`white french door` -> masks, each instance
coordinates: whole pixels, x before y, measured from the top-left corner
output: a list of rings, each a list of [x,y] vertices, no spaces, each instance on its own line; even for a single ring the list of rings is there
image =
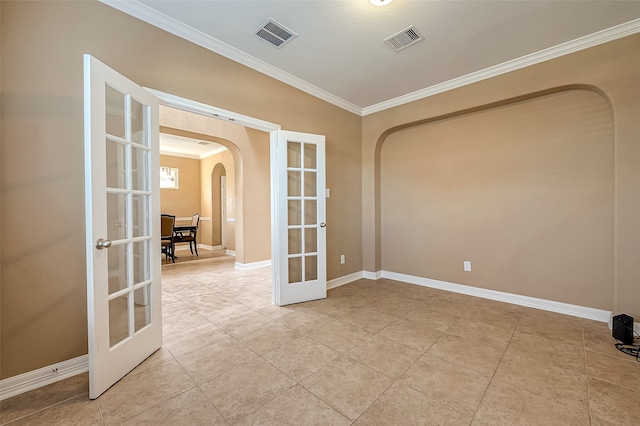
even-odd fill
[[[161,277],[159,185],[158,99],[151,94],[89,55],[84,55],[84,101],[86,245],[88,314],[90,399],[96,398],[160,347],[162,343],[161,302]]]
[[[325,187],[325,136],[278,130],[277,138],[272,138],[272,164],[276,169],[273,174],[272,191],[274,211],[272,231],[275,235],[273,247],[273,302],[279,306],[324,298],[326,297],[326,210]]]

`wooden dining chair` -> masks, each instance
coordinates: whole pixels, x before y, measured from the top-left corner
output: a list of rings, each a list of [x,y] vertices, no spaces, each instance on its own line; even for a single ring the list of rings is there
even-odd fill
[[[175,263],[175,237],[174,233],[175,221],[175,216],[166,214],[161,214],[161,235],[162,253],[166,254],[165,255],[167,261],[170,256],[172,258],[172,262]]]
[[[196,242],[198,227],[199,229],[199,213],[192,214],[191,227],[188,232],[177,232],[175,239],[175,243],[184,243],[188,242],[190,247],[191,254],[193,254],[195,249],[196,256],[198,256],[197,245],[197,240]]]

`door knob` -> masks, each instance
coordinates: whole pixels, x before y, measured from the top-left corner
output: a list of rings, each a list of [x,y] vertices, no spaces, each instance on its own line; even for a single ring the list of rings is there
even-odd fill
[[[96,248],[100,250],[107,248],[109,248],[111,245],[112,244],[110,240],[98,239],[96,242]]]
[[[321,222],[320,225],[321,228],[325,228],[326,227],[326,223],[325,222]]]

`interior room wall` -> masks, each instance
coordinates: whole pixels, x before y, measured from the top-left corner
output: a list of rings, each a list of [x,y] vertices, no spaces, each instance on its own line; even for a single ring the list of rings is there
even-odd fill
[[[1,1],[2,151],[1,238],[2,252],[0,262],[2,280],[0,316],[1,327],[0,378],[10,377],[87,354],[87,334],[84,193],[83,118],[83,54],[90,54],[140,85],[278,124],[285,129],[327,135],[327,184],[333,189],[327,204],[327,227],[328,279],[335,278],[362,270],[361,231],[361,118],[353,114],[136,19],[96,1],[75,2],[59,1]],[[257,261],[264,254],[249,252],[245,262]],[[339,253],[346,254],[347,264],[339,265]],[[270,243],[259,250],[269,251]]]
[[[202,200],[206,199],[210,200],[209,207],[211,211],[211,217],[217,219],[211,221],[211,225],[207,230],[208,234],[212,235],[214,226],[216,229],[224,225],[226,234],[226,248],[232,251],[236,251],[235,236],[236,217],[235,210],[236,191],[235,178],[235,167],[232,152],[228,150],[205,158],[201,160]],[[226,184],[226,209],[227,219],[223,224],[219,215],[221,200],[217,199],[211,199],[213,184],[212,174],[214,169],[217,165],[221,165],[225,168]],[[212,245],[216,246],[221,244],[221,241],[212,239]],[[219,186],[219,180],[215,182]]]
[[[389,135],[381,150],[381,216],[382,270],[602,309],[609,309],[613,287],[613,115],[609,104],[600,94],[584,90],[572,90],[548,95],[403,129]],[[471,272],[463,272],[464,260],[471,261]]]
[[[549,299],[604,309],[640,317],[640,227],[638,216],[640,209],[640,84],[640,54],[640,34],[624,38],[501,75],[410,103],[363,117],[363,265],[365,270],[373,272],[389,267],[422,275],[434,274],[440,277],[482,288],[497,288],[510,293],[537,294]],[[440,269],[424,270],[409,269],[387,257],[394,246],[386,236],[390,225],[383,216],[392,212],[383,195],[389,193],[391,181],[384,177],[385,161],[392,161],[394,141],[401,142],[406,128],[408,140],[417,139],[420,132],[426,135],[450,125],[444,121],[464,114],[523,99],[540,92],[553,92],[570,88],[598,93],[603,100],[594,104],[598,109],[605,101],[611,110],[613,127],[613,147],[605,150],[603,144],[586,156],[585,161],[594,161],[592,173],[601,173],[613,151],[611,195],[601,186],[610,177],[581,176],[594,187],[581,188],[585,208],[596,208],[585,216],[577,204],[557,216],[558,223],[573,216],[572,222],[557,231],[567,252],[560,257],[572,263],[560,267],[546,255],[522,264],[528,271],[538,267],[547,271],[535,272],[536,282],[525,279],[529,286],[524,289],[521,282],[489,281],[494,277],[523,278],[518,266],[498,262],[500,256],[507,256],[490,239],[502,239],[502,235],[488,232],[486,223],[465,212],[473,221],[461,222],[453,230],[457,238],[441,248],[438,257],[456,270],[445,274]],[[464,195],[485,218],[491,206],[479,206],[478,194],[491,194],[504,185],[485,180],[483,186],[470,181],[465,191],[440,194],[437,199],[442,201],[448,196],[446,209],[464,205],[464,200],[454,200],[454,195]],[[483,122],[473,124],[483,133],[471,137],[458,154],[471,166],[487,164],[487,154],[470,144],[479,137],[492,143],[498,143],[486,134]],[[562,165],[557,175],[574,173],[579,169],[564,170],[572,162],[561,164],[558,144],[540,144],[531,147],[533,153],[547,158],[548,168]],[[520,181],[509,182],[523,192],[513,191],[514,197],[531,200],[541,196],[540,188],[529,187]],[[480,255],[478,247],[488,244],[488,252],[481,255],[482,261],[472,264],[472,272],[461,275],[461,256]],[[558,250],[548,238],[552,231],[544,230],[535,245],[541,249],[546,246],[550,253]],[[507,130],[528,117],[515,115],[502,123]],[[409,244],[415,256],[425,249],[414,240]],[[585,235],[561,235],[566,229],[583,230]],[[580,246],[587,240],[604,244],[604,248]],[[583,282],[582,268],[593,272],[598,279],[588,278]],[[432,121],[443,122],[430,127],[408,129]],[[544,275],[552,278],[556,288],[540,281]],[[575,260],[581,258],[584,262],[595,261],[595,265],[583,265]],[[466,241],[465,237],[477,236],[481,241]],[[463,177],[473,173],[472,169],[460,171]],[[467,125],[470,119],[460,118],[457,123]],[[535,138],[539,127],[533,127],[530,135]],[[420,185],[425,185],[426,176],[419,176]],[[510,154],[503,140],[505,159]],[[607,207],[612,213],[612,223],[607,218]],[[569,140],[575,135],[567,134],[559,138]],[[464,247],[454,246],[454,241],[464,242]],[[508,244],[519,250],[515,239]],[[447,147],[446,154],[451,155],[454,147]],[[588,191],[593,191],[594,199],[588,199]],[[495,214],[499,215],[502,205],[497,205]],[[456,135],[472,132],[465,128]],[[590,168],[589,164],[573,164],[582,167]],[[498,132],[493,135],[498,139],[504,135]],[[438,236],[440,242],[446,241],[445,236]],[[496,113],[486,113],[489,119]],[[426,211],[423,221],[431,214]],[[474,251],[465,253],[467,246]],[[525,247],[523,254],[531,254]],[[428,198],[423,194],[422,203]]]
[[[160,195],[161,213],[171,214],[176,216],[176,225],[186,225],[190,223],[190,219],[192,215],[201,211],[201,190],[200,167],[200,159],[187,158],[183,157],[160,154],[160,166],[165,167],[178,168],[178,189],[164,188],[160,190]],[[198,243],[202,243],[202,238],[199,234],[197,238]],[[179,218],[190,218],[187,220],[179,220]]]
[[[229,181],[231,172],[227,169],[227,183],[235,197],[227,196],[227,215],[235,220],[227,223],[228,240],[235,236],[236,262],[243,264],[266,261],[271,259],[270,177],[269,170],[270,159],[269,150],[270,141],[268,133],[248,128],[241,125],[168,107],[161,107],[160,122],[176,134],[217,142],[228,148],[233,161],[227,156],[220,157],[225,161],[224,165],[235,171],[233,180]],[[206,187],[205,179],[210,180],[211,171],[215,165],[214,159],[204,158],[201,168],[203,172],[202,181]]]

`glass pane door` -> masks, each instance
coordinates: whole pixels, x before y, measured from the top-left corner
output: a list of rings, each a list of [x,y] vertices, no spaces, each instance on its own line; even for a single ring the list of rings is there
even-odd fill
[[[324,136],[281,131],[277,145],[274,149],[279,154],[277,163],[279,180],[276,184],[279,189],[276,193],[276,215],[278,219],[277,230],[279,245],[274,251],[279,254],[278,263],[274,268],[274,300],[276,304],[281,305],[317,299],[326,297],[326,261],[325,244],[326,238],[324,184],[325,180],[324,159]]]
[[[162,342],[160,239],[158,115],[159,103],[156,97],[89,55],[84,55],[85,111],[85,179],[87,294],[89,368],[89,396],[93,399],[97,397],[160,347]]]

